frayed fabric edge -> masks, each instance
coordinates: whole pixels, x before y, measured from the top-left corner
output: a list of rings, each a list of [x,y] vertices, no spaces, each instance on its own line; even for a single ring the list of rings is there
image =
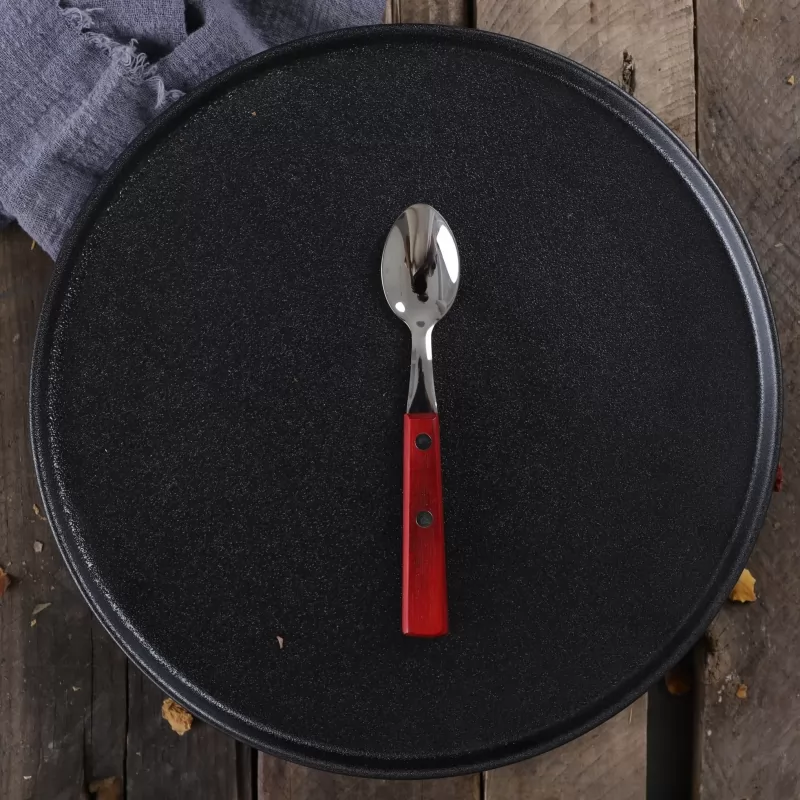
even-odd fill
[[[155,66],[149,64],[146,54],[137,51],[137,40],[133,39],[126,45],[112,39],[104,34],[93,31],[95,24],[92,13],[103,12],[102,8],[81,9],[62,6],[61,0],[56,0],[56,4],[66,22],[77,31],[88,44],[99,49],[107,55],[118,73],[136,83],[148,85],[154,88],[156,93],[155,109],[159,110],[183,96],[183,91],[176,89],[167,90],[161,77],[157,74]]]

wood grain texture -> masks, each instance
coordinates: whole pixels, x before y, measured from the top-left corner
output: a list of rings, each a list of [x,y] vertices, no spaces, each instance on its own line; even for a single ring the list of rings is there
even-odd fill
[[[776,495],[749,566],[756,579],[757,603],[725,606],[709,631],[707,651],[700,664],[702,674],[696,760],[696,797],[700,799],[796,800],[800,795],[800,609],[800,517],[798,511],[800,464],[800,407],[797,394],[800,381],[800,0],[697,0],[699,155],[737,213],[756,253],[770,293],[782,348],[785,396],[782,461],[785,473],[784,492]],[[747,685],[747,699],[738,699],[734,693],[741,682]],[[788,79],[796,75],[794,87]]]
[[[238,743],[218,730],[195,720],[190,730],[182,736],[177,735],[160,716],[164,694],[137,669],[131,665],[129,672],[129,714],[126,791],[126,800],[152,800],[163,797],[172,800],[199,800],[205,798],[216,800],[250,800],[254,794],[254,772],[255,756],[252,750]]]
[[[116,651],[95,645],[103,637],[65,569],[46,522],[33,510],[41,508],[30,452],[28,422],[28,392],[29,368],[38,314],[53,266],[40,249],[31,250],[31,239],[15,228],[0,234],[0,503],[0,563],[15,580],[0,602],[0,798],[16,799],[74,800],[83,796],[86,784],[94,778],[123,772],[125,728],[124,658]],[[34,606],[46,603],[52,604],[36,616],[32,627]]]
[[[476,775],[449,779],[421,781],[389,781],[352,778],[309,769],[263,755],[259,763],[259,800],[481,800],[480,776]]]
[[[477,27],[520,38],[563,54],[596,71],[620,85],[626,84],[633,94],[667,123],[693,149],[695,145],[695,92],[692,0],[477,0]]]
[[[15,228],[0,233],[0,564],[13,578],[13,584],[0,600],[0,799],[12,800],[86,800],[91,781],[117,776],[127,784],[126,797],[135,800],[194,800],[199,797],[248,800],[254,796],[254,754],[215,729],[199,724],[181,740],[161,719],[160,708],[163,695],[132,666],[94,618],[64,566],[41,510],[29,445],[28,414],[29,369],[39,311],[52,270],[51,260],[38,248],[31,250],[31,239]],[[46,603],[52,604],[38,614],[32,627],[34,606]]]
[[[386,8],[385,21],[391,23],[426,23],[468,26],[470,21],[471,0],[388,0]]]
[[[533,759],[485,773],[485,800],[644,800],[646,792],[646,747],[647,701],[646,696],[636,701],[633,705],[594,730],[560,748]]]

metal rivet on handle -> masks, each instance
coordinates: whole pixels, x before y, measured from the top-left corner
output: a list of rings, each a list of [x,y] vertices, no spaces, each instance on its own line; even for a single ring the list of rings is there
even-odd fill
[[[425,528],[429,527],[433,524],[434,518],[431,512],[427,511],[422,511],[417,514],[416,518],[417,526]]]
[[[416,436],[415,443],[416,447],[421,450],[426,450],[430,447],[432,443],[432,439],[427,433],[422,433]]]

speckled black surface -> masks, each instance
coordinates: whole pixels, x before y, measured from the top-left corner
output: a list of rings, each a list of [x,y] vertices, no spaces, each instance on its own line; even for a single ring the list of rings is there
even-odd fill
[[[766,298],[748,247],[717,192],[681,145],[635,102],[592,74],[529,45],[473,32],[383,28],[321,37],[256,58],[181,102],[122,160],[85,213],[59,266],[40,328],[32,390],[32,435],[46,506],[63,552],[86,596],[122,646],[174,696],[241,738],[298,761],[356,773],[398,776],[445,774],[499,764],[548,748],[599,722],[641,691],[698,636],[740,569],[764,514],[776,458],[780,406],[776,345]],[[458,301],[434,335],[434,359],[442,423],[451,636],[429,642],[400,634],[401,433],[408,378],[408,335],[385,304],[379,282],[379,254],[390,225],[404,206],[429,202],[447,217],[461,251],[463,277]]]

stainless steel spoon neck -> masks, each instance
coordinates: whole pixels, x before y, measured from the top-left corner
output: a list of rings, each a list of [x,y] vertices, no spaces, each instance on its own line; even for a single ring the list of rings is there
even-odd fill
[[[434,382],[432,359],[432,337],[433,325],[425,330],[410,328],[412,339],[409,391],[407,405],[407,413],[438,413]]]

